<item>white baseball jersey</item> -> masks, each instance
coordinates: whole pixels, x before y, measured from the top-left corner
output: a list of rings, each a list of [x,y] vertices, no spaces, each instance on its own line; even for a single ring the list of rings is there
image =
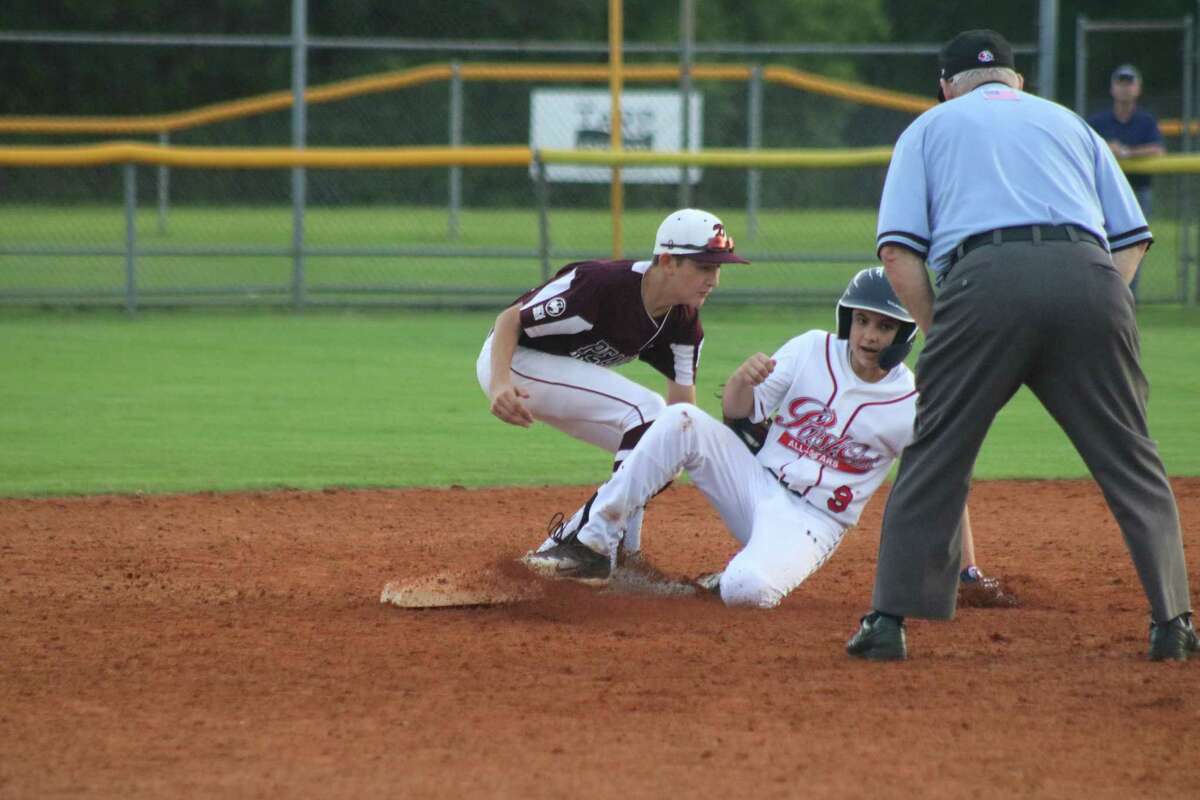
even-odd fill
[[[692,404],[671,405],[661,414],[595,498],[579,532],[579,541],[599,552],[614,554],[627,516],[637,511],[682,468],[718,511],[730,532],[744,546],[723,571],[720,584],[721,598],[729,605],[773,606],[828,560],[886,475],[891,464],[912,438],[916,399],[912,372],[900,364],[874,384],[858,378],[849,366],[847,342],[822,331],[812,331],[790,340],[774,356],[777,364],[770,378],[754,390],[754,421],[772,419],[767,442],[755,457],[729,428]]]
[[[878,382],[865,382],[856,376],[849,365],[848,342],[823,331],[810,331],[789,341],[773,355],[777,365],[768,379],[754,389],[753,422],[772,420],[767,438],[757,457],[760,462],[808,502],[848,527],[856,524],[869,497],[879,488],[893,462],[912,439],[917,395],[912,372],[901,363]]]

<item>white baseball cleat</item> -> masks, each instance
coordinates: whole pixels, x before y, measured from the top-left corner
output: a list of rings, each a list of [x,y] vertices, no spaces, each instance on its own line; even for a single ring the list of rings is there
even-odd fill
[[[720,582],[724,571],[702,574],[694,580],[694,584],[700,591],[714,595],[720,596]]]

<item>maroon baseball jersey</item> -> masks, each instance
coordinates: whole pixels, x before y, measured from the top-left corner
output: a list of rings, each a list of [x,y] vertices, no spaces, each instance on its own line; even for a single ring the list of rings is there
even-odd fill
[[[521,332],[518,342],[520,346],[603,366],[614,366],[639,358],[679,385],[694,385],[704,334],[697,310],[685,305],[675,305],[659,319],[651,318],[644,306],[641,291],[642,278],[653,262],[619,260],[574,262],[563,267],[550,281],[524,294],[514,302],[520,307]]]

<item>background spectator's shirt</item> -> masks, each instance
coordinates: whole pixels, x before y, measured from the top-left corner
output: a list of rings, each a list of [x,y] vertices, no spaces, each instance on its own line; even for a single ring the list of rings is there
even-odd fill
[[[1133,147],[1151,144],[1162,144],[1163,138],[1155,117],[1150,113],[1141,109],[1135,109],[1129,120],[1125,122],[1119,121],[1111,109],[1088,116],[1087,121],[1106,142],[1114,140],[1128,147]],[[1151,180],[1150,174],[1127,174],[1131,187],[1138,190],[1149,187]]]

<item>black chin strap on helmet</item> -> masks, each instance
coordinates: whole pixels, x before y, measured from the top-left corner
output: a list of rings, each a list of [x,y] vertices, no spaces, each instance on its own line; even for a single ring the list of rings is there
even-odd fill
[[[891,344],[880,351],[878,362],[880,368],[885,371],[889,371],[903,361],[911,351],[912,345],[911,340]]]

